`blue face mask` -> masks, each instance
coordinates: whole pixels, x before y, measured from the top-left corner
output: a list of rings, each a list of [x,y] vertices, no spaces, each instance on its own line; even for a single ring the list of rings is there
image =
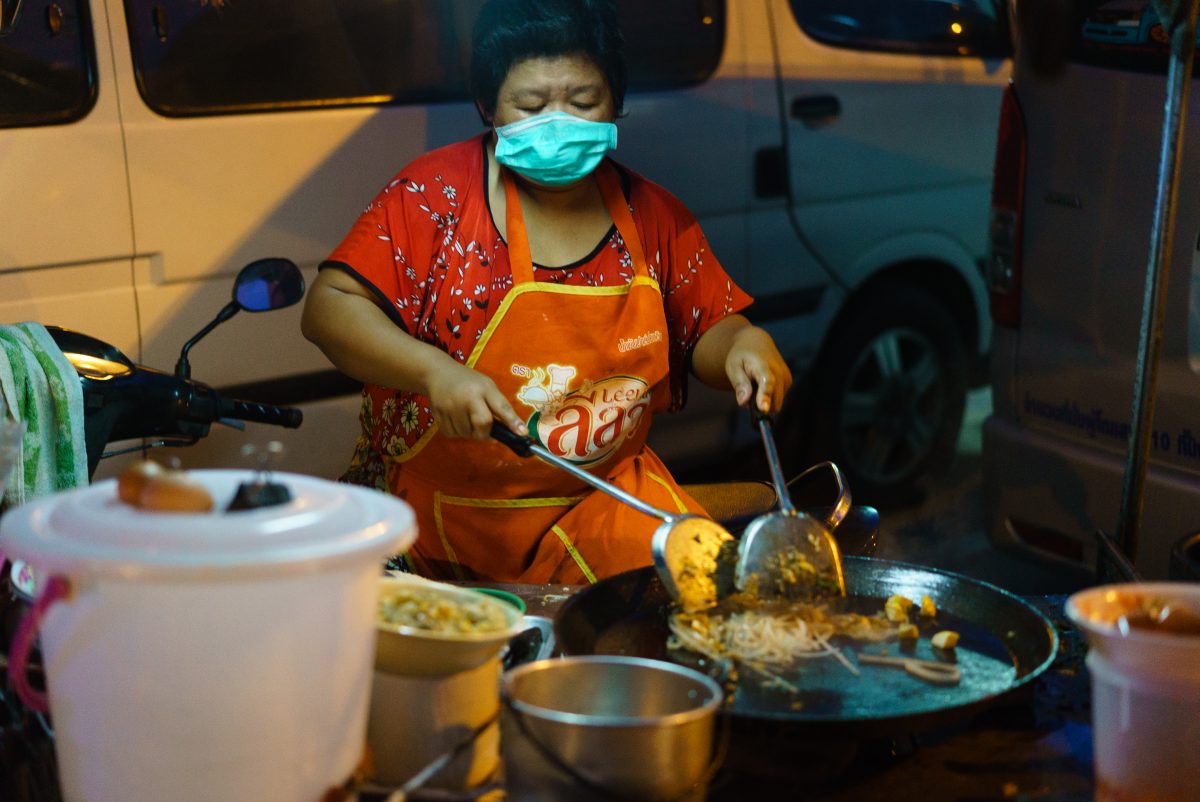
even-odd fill
[[[495,129],[498,136],[495,151],[497,161],[535,183],[550,186],[563,186],[582,179],[593,172],[608,151],[617,146],[617,129],[614,124],[588,121],[564,112],[555,111],[520,120]]]

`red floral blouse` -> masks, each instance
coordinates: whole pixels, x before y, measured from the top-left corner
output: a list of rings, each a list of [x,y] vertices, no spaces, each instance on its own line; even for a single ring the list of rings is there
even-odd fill
[[[347,236],[320,267],[342,269],[374,292],[393,321],[410,335],[437,346],[464,363],[513,282],[506,246],[493,220],[488,199],[486,134],[432,151],[412,162],[393,178],[363,212]],[[752,300],[733,283],[712,253],[696,220],[678,200],[661,187],[618,165],[652,276],[662,289],[669,332],[672,410],[684,404],[689,356],[701,334],[722,318],[746,308]],[[363,391],[362,430],[346,480],[385,489],[386,458],[404,454],[433,424],[428,399],[418,393],[366,384]],[[614,226],[590,254],[574,264],[558,267],[534,266],[535,281],[587,286],[626,285],[632,280],[631,258]]]

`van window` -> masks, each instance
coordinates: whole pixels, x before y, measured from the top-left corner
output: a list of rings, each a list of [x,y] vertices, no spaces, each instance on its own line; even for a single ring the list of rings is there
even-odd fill
[[[203,115],[333,105],[422,103],[467,100],[471,25],[483,0],[230,0],[217,4],[210,2],[167,3],[160,0],[124,0],[140,94],[151,108],[165,115]],[[702,81],[717,68],[724,42],[724,4],[715,0],[620,0],[619,5],[628,47],[632,90],[680,86]]]
[[[61,0],[57,2],[29,0],[17,3],[7,0],[2,3],[5,27],[0,36],[0,128],[67,123],[82,117],[93,107],[96,98],[95,61],[91,24],[86,0]]]
[[[935,55],[1008,56],[1011,52],[1006,13],[1002,0],[791,0],[792,11],[801,28],[811,37],[829,45],[864,50]]]
[[[1136,72],[1165,73],[1169,62],[1170,45],[1165,29],[1157,15],[1152,0],[1084,0],[1080,5],[1072,51],[1073,61],[1114,69]]]

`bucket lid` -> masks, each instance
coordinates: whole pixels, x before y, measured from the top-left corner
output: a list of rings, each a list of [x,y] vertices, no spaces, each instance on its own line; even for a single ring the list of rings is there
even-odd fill
[[[101,576],[135,580],[227,578],[309,573],[348,563],[376,559],[407,549],[416,537],[415,517],[410,505],[386,493],[298,474],[272,473],[272,480],[287,485],[293,500],[277,506],[224,512],[242,482],[261,480],[261,474],[251,471],[189,470],[188,477],[202,483],[214,497],[214,513],[168,513],[136,509],[118,500],[116,480],[106,480],[88,487],[48,495],[7,511],[0,519],[0,550],[9,557],[26,560],[39,570],[76,577]]]

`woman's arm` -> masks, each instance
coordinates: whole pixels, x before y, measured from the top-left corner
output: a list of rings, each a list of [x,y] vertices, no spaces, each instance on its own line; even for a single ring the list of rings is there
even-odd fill
[[[750,399],[752,385],[756,384],[758,389],[756,401],[759,410],[769,414],[779,411],[792,380],[790,370],[767,332],[752,325],[743,315],[735,314],[724,318],[702,334],[692,353],[692,373],[707,385],[720,389],[734,389],[738,405],[746,405]]]
[[[401,330],[377,304],[368,289],[348,274],[335,268],[328,268],[320,272],[307,294],[301,325],[303,335],[319,347],[338,369],[355,379],[377,385],[421,393],[430,399],[432,415],[440,430],[449,437],[488,438],[493,420],[500,420],[518,433],[526,434],[526,427],[491,379],[467,367],[436,347],[420,341]]]

